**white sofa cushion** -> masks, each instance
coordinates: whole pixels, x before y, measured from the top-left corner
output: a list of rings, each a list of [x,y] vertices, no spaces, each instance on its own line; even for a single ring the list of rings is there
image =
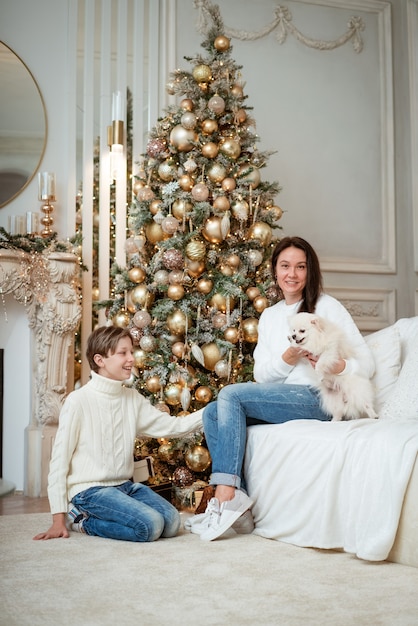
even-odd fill
[[[418,420],[418,332],[411,339],[406,358],[404,362],[396,384],[380,410],[379,415],[380,419],[396,421]]]
[[[393,325],[373,333],[364,338],[371,351],[375,362],[375,372],[372,381],[375,391],[375,409],[379,415],[385,403],[390,397],[397,383],[401,367],[401,344],[399,332],[396,327]]]

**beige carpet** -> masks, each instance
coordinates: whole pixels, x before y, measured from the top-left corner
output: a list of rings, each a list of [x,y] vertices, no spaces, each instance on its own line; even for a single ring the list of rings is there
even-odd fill
[[[50,514],[0,516],[0,625],[5,626],[64,626],[77,624],[81,626],[104,626],[116,624],[123,626],[227,626],[231,625],[332,626],[418,626],[418,569],[386,562],[376,563],[364,562],[344,553],[304,549],[250,535],[239,536],[232,533],[212,543],[203,543],[198,536],[182,532],[178,537],[149,544],[132,544],[71,533],[71,538],[38,542],[32,540],[33,535],[49,526]]]

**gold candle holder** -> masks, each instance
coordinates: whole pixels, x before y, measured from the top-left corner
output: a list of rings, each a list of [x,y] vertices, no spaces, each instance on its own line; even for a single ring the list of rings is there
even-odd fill
[[[54,207],[51,202],[55,201],[55,174],[48,172],[40,172],[38,175],[38,200],[46,202],[41,208],[42,213],[44,214],[40,221],[44,228],[40,234],[43,238],[48,238],[53,234],[52,225],[54,221],[50,214],[54,211]]]

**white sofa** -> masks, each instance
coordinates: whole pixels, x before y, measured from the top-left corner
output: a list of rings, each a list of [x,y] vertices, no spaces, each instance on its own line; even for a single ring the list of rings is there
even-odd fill
[[[260,425],[249,427],[244,469],[249,494],[254,500],[253,512],[258,535],[305,547],[344,550],[363,559],[374,561],[387,560],[418,567],[418,394],[418,317],[399,320],[392,326],[368,335],[366,339],[375,358],[376,368],[374,379],[378,420],[361,419],[344,422],[322,422],[315,420],[297,420],[278,425]]]

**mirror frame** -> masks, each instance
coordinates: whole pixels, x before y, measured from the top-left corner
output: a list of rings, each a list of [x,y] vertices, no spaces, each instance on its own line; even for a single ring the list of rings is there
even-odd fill
[[[34,178],[38,170],[44,155],[46,148],[48,136],[48,126],[45,102],[38,84],[35,78],[27,65],[17,53],[12,49],[5,42],[0,40],[0,44],[7,48],[11,54],[13,54],[22,65],[28,74],[28,77],[32,80],[40,99],[40,102],[42,107],[44,122],[44,139],[41,152],[38,160],[32,172],[28,177],[24,184],[10,197],[7,200],[0,204],[0,208],[2,208],[11,202],[19,196]]]

